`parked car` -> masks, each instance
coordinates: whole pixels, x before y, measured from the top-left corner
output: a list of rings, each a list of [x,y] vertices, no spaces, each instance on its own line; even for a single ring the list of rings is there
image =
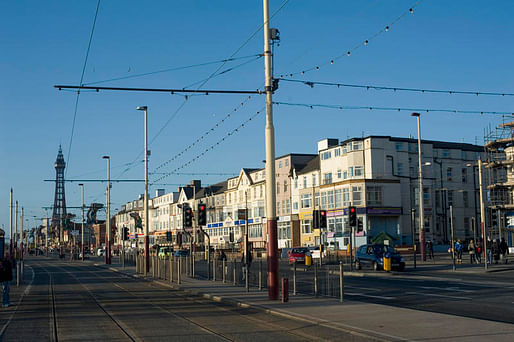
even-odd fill
[[[298,263],[305,263],[305,259],[306,255],[312,255],[307,247],[300,247],[298,248],[292,248],[289,252],[289,264]]]
[[[391,258],[391,265],[392,269],[397,269],[402,272],[405,267],[405,262],[404,258],[400,254],[396,252],[394,248],[390,246],[381,244],[367,244],[359,247],[356,252],[355,259],[355,263],[356,269],[360,269],[363,267],[370,267],[374,270],[378,270],[383,269],[383,259],[385,254],[388,253]]]
[[[189,256],[189,251],[187,250],[178,250],[174,252],[174,256],[177,257],[185,257]]]
[[[173,248],[171,247],[165,246],[167,247],[163,247],[159,248],[158,255],[159,258],[163,258],[168,257],[173,253]]]
[[[309,247],[310,252],[313,259],[320,259],[320,247],[318,246],[314,247]],[[323,258],[327,257],[326,256],[326,251],[323,251]]]

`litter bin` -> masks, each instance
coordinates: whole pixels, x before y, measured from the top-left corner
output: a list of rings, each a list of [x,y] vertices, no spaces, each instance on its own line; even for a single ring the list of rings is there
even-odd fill
[[[305,256],[305,265],[307,266],[311,266],[312,262],[312,256],[307,254]]]
[[[385,253],[383,259],[383,265],[384,271],[389,272],[391,271],[391,257],[389,253]]]

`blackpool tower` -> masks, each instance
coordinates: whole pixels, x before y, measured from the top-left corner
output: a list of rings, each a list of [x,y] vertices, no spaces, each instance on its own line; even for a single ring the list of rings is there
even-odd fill
[[[56,161],[54,165],[56,170],[55,191],[53,210],[51,225],[54,236],[58,238],[61,242],[63,239],[63,232],[64,220],[67,214],[66,209],[65,193],[64,182],[64,172],[66,164],[63,157],[61,145],[59,149]]]

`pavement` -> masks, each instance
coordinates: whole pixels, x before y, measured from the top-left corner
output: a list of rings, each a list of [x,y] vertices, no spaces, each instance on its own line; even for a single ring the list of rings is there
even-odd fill
[[[289,301],[285,303],[269,300],[267,291],[251,288],[248,293],[244,287],[234,286],[228,283],[224,284],[220,281],[193,279],[183,276],[180,284],[158,279],[145,278],[149,281],[187,293],[204,297],[215,301],[228,303],[236,306],[261,310],[277,316],[308,322],[323,327],[337,329],[374,340],[407,341],[422,341],[426,340],[453,341],[514,341],[514,325],[500,322],[398,307],[346,299],[341,302],[337,299],[299,295],[294,296],[290,294]],[[345,276],[394,277],[413,277],[421,279],[428,277],[443,277],[449,273],[471,274],[484,274],[484,265],[457,265],[455,272],[445,259],[436,262],[427,262],[420,264],[414,269],[409,267],[406,272],[345,272]],[[122,268],[119,264],[108,265],[97,263],[96,265],[120,272],[132,277],[143,277],[135,273],[135,267]],[[505,265],[490,265],[489,272],[514,271],[514,263]]]

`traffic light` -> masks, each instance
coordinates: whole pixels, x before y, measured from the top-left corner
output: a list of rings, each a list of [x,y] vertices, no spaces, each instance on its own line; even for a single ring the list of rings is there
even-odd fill
[[[166,231],[166,241],[172,241],[172,232],[170,231]]]
[[[185,207],[183,210],[183,227],[187,228],[191,228],[192,226],[192,219],[193,213],[191,208],[189,207]]]
[[[198,219],[197,221],[199,226],[203,226],[207,224],[207,209],[205,204],[200,203],[199,205],[198,203]]]
[[[363,227],[363,220],[362,218],[358,218],[357,223],[357,232],[362,232],[364,230]]]
[[[320,223],[319,210],[313,210],[313,220],[312,227],[315,228],[315,229],[320,228]]]
[[[491,211],[491,227],[497,227],[498,225],[498,221],[497,210],[493,209]]]
[[[124,241],[129,239],[129,229],[130,228],[126,227],[121,228],[123,229],[122,231],[123,235],[123,239]]]
[[[320,210],[319,213],[319,228],[327,228],[327,211],[325,210]]]
[[[351,205],[348,209],[349,221],[349,226],[352,227],[356,227],[357,225],[357,216],[356,207],[352,206]]]

